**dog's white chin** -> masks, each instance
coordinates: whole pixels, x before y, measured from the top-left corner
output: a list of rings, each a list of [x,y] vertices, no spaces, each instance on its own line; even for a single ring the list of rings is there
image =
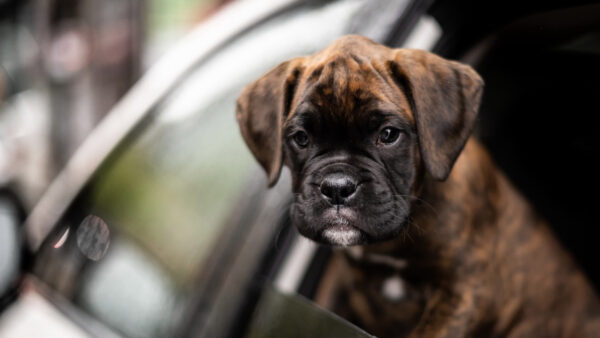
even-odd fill
[[[335,227],[328,228],[323,231],[322,237],[327,240],[330,244],[340,246],[349,246],[357,244],[360,238],[360,231],[356,229],[346,226],[333,226]]]

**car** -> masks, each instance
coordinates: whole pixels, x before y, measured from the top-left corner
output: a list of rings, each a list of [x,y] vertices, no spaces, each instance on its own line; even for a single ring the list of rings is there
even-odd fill
[[[594,265],[595,245],[585,230],[597,223],[593,214],[593,183],[588,181],[598,167],[591,159],[599,153],[589,110],[594,108],[599,41],[597,31],[600,6],[591,2],[546,1],[523,4],[515,2],[352,0],[313,1],[279,0],[266,3],[246,1],[235,2],[190,33],[145,73],[89,136],[47,190],[14,237],[1,237],[13,243],[20,232],[27,240],[21,270],[6,273],[14,286],[5,291],[5,307],[0,318],[0,336],[55,336],[200,337],[368,337],[372,334],[331,312],[317,298],[332,250],[303,239],[290,225],[288,211],[291,199],[289,172],[284,171],[278,185],[268,190],[265,176],[243,143],[234,116],[235,100],[243,86],[286,59],[315,52],[344,34],[361,34],[388,45],[432,50],[440,55],[473,64],[487,82],[477,133],[498,164],[543,214],[597,287],[599,279]],[[30,325],[33,316],[44,317],[44,325]]]

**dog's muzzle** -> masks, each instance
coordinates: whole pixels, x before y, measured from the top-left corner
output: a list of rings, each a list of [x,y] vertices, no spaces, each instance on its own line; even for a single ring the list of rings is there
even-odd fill
[[[357,219],[357,211],[351,207],[354,198],[356,197],[358,188],[358,180],[354,177],[348,174],[339,172],[334,172],[324,176],[320,184],[319,188],[322,198],[328,203],[329,207],[324,212],[322,216],[328,225],[321,231],[321,237],[330,244],[340,246],[347,246],[357,244],[360,240],[362,236],[360,230],[354,226]]]

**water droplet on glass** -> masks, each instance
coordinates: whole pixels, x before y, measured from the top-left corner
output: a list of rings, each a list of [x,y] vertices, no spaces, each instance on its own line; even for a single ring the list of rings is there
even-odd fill
[[[97,261],[103,258],[107,251],[110,243],[110,232],[106,223],[100,218],[93,215],[89,215],[81,223],[77,231],[77,244],[81,252],[88,258],[92,260]]]

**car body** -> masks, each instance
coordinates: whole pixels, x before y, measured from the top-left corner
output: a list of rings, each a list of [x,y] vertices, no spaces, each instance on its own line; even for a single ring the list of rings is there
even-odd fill
[[[308,1],[281,0],[267,3],[236,2],[192,32],[151,67],[84,142],[29,215],[23,228],[30,254],[11,304],[0,318],[0,332],[19,332],[18,313],[30,303],[56,310],[52,321],[74,336],[127,336],[131,337],[192,336],[196,337],[369,336],[366,332],[312,303],[331,251],[300,237],[289,224],[290,178],[285,170],[279,183],[268,191],[266,178],[242,142],[233,114],[236,97],[244,85],[279,63],[294,56],[315,52],[345,33],[362,34],[387,45],[430,49],[442,55],[472,63],[488,83],[477,132],[500,165],[551,222],[595,282],[598,275],[586,258],[592,245],[583,237],[564,234],[582,231],[551,211],[576,212],[582,224],[594,223],[593,217],[561,196],[547,197],[544,184],[535,180],[541,170],[546,178],[575,168],[550,164],[555,156],[550,148],[533,156],[530,146],[545,147],[535,140],[549,136],[536,125],[556,127],[554,118],[540,124],[540,114],[532,109],[544,92],[534,89],[523,99],[521,79],[528,78],[527,88],[543,88],[548,76],[535,66],[541,55],[586,61],[586,66],[597,60],[595,32],[599,6],[593,3],[541,2],[528,5],[490,3],[489,9],[470,1],[374,1],[362,0]],[[589,150],[598,142],[573,131],[570,135],[581,140],[566,151]],[[594,82],[581,81],[561,102],[596,89]],[[553,181],[554,187],[566,193],[588,194]],[[539,158],[534,171],[519,165],[531,157]],[[556,71],[557,77],[582,79],[582,75]],[[544,106],[553,118],[559,113],[550,103]],[[535,31],[532,27],[555,27],[557,32]],[[583,95],[581,108],[591,106],[590,99]],[[508,141],[506,135],[516,130]]]

